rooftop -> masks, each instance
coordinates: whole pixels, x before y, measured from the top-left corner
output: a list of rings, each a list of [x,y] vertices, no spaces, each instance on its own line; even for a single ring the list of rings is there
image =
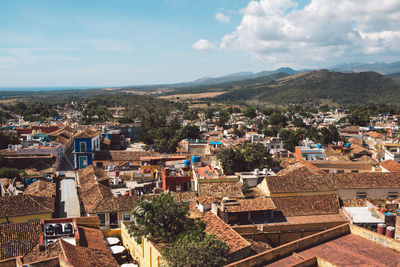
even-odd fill
[[[209,183],[203,182],[205,183],[199,183],[199,193],[198,191],[199,196],[207,196],[215,198],[221,199],[225,197],[234,198],[244,198],[244,196],[241,189],[241,184],[238,182],[207,182]]]
[[[48,213],[52,213],[54,210],[54,197],[46,197],[30,195],[20,195],[22,194],[14,196],[0,196],[0,218],[8,217],[23,216],[35,214]]]
[[[1,246],[0,253],[0,261],[5,259],[23,255],[32,249],[38,242],[40,233],[42,232],[41,225],[39,219],[34,221],[20,223],[6,224],[0,225],[0,242]]]
[[[288,216],[318,215],[327,214],[337,214],[340,207],[337,195],[335,194],[327,194],[323,195],[296,196],[272,197],[272,200],[276,207],[276,210],[281,211],[285,217]]]
[[[346,235],[299,252],[294,253],[288,257],[282,259],[266,266],[272,267],[279,266],[286,266],[299,263],[311,257],[319,257],[329,262],[334,266],[398,266],[400,263],[400,256],[398,252],[353,234],[348,234]]]

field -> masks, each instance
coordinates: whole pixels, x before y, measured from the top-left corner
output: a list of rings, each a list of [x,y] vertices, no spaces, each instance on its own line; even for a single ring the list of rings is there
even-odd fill
[[[165,99],[173,101],[185,99],[190,99],[194,100],[195,99],[212,98],[225,93],[226,92],[204,92],[206,93],[188,94],[171,95],[165,96],[160,96],[159,98]]]

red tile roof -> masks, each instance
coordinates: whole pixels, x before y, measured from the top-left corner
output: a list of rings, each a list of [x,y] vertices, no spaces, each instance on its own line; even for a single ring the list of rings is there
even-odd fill
[[[340,207],[337,195],[335,194],[327,194],[325,195],[294,196],[272,197],[272,200],[276,207],[276,210],[282,212],[284,216],[295,216],[312,215],[333,214],[337,214]]]
[[[13,196],[0,196],[0,218],[9,217],[30,215],[37,214],[48,213],[52,213],[54,210],[54,198],[50,197],[45,197],[30,195],[20,195]]]
[[[31,250],[38,243],[39,237],[42,231],[41,225],[39,220],[21,223],[6,224],[0,225],[0,261],[5,259],[23,255]]]
[[[395,160],[387,160],[380,163],[380,165],[384,168],[390,172],[400,172],[400,165],[399,163],[394,161]]]

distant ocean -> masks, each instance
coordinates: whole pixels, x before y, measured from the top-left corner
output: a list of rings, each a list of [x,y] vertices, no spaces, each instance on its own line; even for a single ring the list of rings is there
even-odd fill
[[[50,91],[69,90],[80,90],[91,89],[108,88],[106,87],[0,87],[0,92],[3,91]]]

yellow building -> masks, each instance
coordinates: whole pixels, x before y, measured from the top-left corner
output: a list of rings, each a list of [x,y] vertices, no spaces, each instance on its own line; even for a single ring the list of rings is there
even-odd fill
[[[142,244],[138,244],[133,237],[130,236],[128,228],[128,224],[129,223],[125,222],[121,224],[121,236],[124,247],[129,251],[132,257],[138,262],[140,267],[157,267],[161,265],[162,257],[160,252],[161,250],[159,245],[155,244],[148,240],[143,237],[142,240]]]
[[[50,197],[43,197],[31,195],[18,195],[14,196],[4,196],[0,197],[0,224],[9,223],[19,223],[26,222],[38,219],[51,219],[54,211],[54,198]]]

